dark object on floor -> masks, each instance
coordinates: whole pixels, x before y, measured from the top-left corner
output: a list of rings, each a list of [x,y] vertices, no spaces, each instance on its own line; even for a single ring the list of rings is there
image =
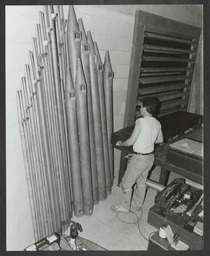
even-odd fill
[[[184,179],[175,179],[164,189],[158,194],[155,201],[157,203],[152,207],[149,210],[147,222],[158,229],[164,225],[170,225],[173,232],[179,234],[181,240],[189,246],[190,250],[203,250],[203,243],[202,230],[196,228],[203,225],[197,225],[197,223],[203,224],[202,210],[203,212],[203,191],[195,188],[186,184]]]
[[[73,220],[70,224],[70,238],[69,242],[70,246],[73,250],[77,250],[76,239],[78,237],[79,231],[82,232],[83,230],[81,224],[77,223],[76,224]]]

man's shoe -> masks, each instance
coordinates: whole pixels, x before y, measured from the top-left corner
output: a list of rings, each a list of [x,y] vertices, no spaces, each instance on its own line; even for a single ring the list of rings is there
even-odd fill
[[[136,211],[140,211],[141,209],[141,207],[136,205],[134,201],[133,200],[131,204],[135,209]]]
[[[120,205],[117,206],[113,205],[112,204],[111,208],[113,211],[118,212],[129,212],[129,209],[124,207]]]

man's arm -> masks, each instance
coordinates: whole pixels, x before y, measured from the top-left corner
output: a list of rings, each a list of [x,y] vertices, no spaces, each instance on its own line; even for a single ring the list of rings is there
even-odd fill
[[[130,146],[134,144],[138,137],[141,131],[141,124],[138,120],[135,125],[134,129],[130,137],[130,139],[129,137],[126,141],[122,142],[123,141],[117,141],[116,145],[119,146]]]
[[[161,128],[158,134],[157,138],[155,142],[156,144],[161,143],[163,143],[163,134]]]

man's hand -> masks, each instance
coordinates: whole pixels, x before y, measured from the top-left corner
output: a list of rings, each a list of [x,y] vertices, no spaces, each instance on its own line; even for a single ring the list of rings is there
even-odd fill
[[[116,146],[121,146],[122,142],[121,140],[120,140],[116,142]]]

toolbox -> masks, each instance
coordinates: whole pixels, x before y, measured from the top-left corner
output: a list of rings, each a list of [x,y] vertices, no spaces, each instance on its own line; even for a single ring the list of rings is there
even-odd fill
[[[155,205],[150,208],[149,210],[147,222],[158,229],[169,224],[173,232],[179,235],[182,239],[182,241],[188,245],[190,250],[203,250],[203,190],[195,188],[185,183],[185,179],[178,178],[173,181],[159,193],[157,195],[155,199]]]

